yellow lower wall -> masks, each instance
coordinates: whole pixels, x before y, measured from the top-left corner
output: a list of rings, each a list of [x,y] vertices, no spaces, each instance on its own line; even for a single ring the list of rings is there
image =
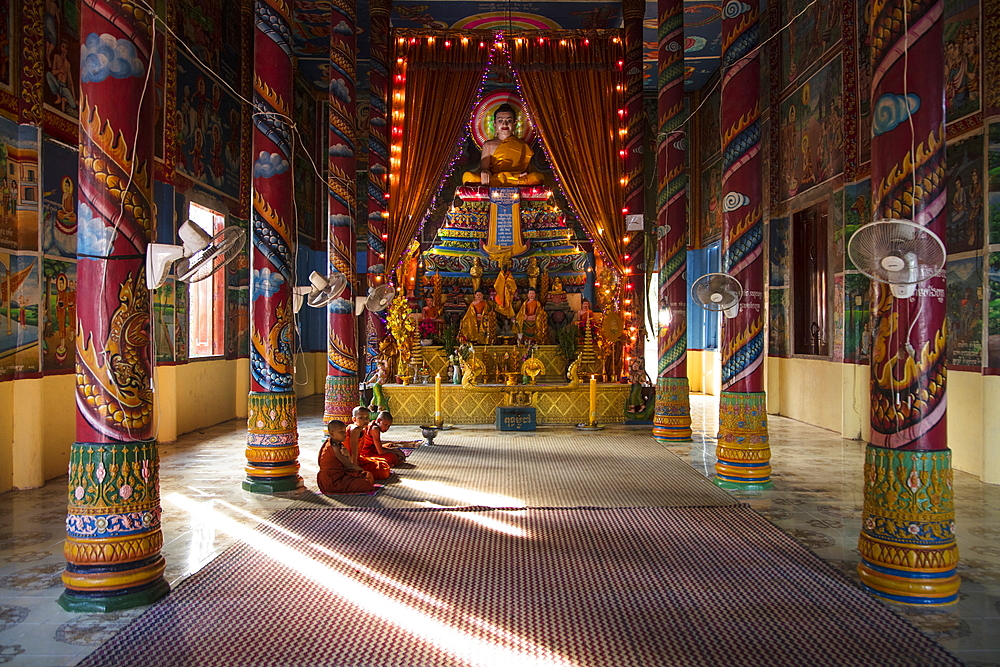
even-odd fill
[[[75,374],[0,382],[0,492],[41,486],[45,481],[65,474],[68,465],[70,448],[76,436]],[[235,418],[246,418],[249,387],[249,361],[245,359],[233,360],[211,359],[173,366],[161,366],[156,369],[155,382],[156,438],[164,443],[176,440],[179,435]],[[323,391],[325,386],[326,360],[324,353],[298,354],[295,391],[299,398]]]
[[[689,391],[696,393],[702,393],[717,396],[721,393],[721,358],[718,352],[713,350],[690,350],[687,354],[687,362],[689,385]]]

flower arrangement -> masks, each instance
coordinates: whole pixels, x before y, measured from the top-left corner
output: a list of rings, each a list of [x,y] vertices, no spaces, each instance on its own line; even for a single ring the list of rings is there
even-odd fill
[[[439,331],[438,322],[434,319],[425,317],[419,321],[418,327],[419,337],[422,339],[433,339],[438,335]]]

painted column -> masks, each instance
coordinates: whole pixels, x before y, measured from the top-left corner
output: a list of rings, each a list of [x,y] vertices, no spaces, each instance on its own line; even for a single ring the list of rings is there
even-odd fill
[[[625,320],[627,349],[625,354],[630,359],[643,359],[645,286],[644,273],[644,217],[645,201],[643,155],[645,144],[645,120],[643,106],[643,23],[646,0],[623,0],[624,73],[625,97],[624,113],[626,132],[624,147],[625,208],[627,241],[622,245],[626,250],[625,304],[624,311],[632,315]],[[622,371],[628,373],[627,364]],[[631,226],[628,220],[635,220]],[[627,229],[635,225],[637,229]]]
[[[658,0],[658,55],[657,220],[656,231],[659,280],[657,308],[660,312],[656,404],[653,432],[654,438],[662,442],[690,440],[692,435],[686,358],[687,302],[686,267],[687,237],[687,176],[685,171],[686,127],[684,96],[684,47],[683,0]]]
[[[357,146],[356,91],[356,0],[335,0],[331,6],[330,77],[328,132],[329,141],[328,260],[330,270],[340,272],[347,278],[348,286],[343,295],[328,306],[327,374],[325,392],[324,422],[334,419],[349,420],[353,409],[359,404],[358,361],[356,322],[353,307],[353,292],[356,279],[356,150]]]
[[[717,448],[716,483],[727,488],[770,487],[770,454],[766,416],[766,398],[763,387],[764,322],[763,301],[764,258],[762,251],[762,181],[760,115],[760,59],[758,49],[759,11],[756,4],[729,2],[723,5],[721,122],[723,151],[723,271],[740,281],[744,291],[736,318],[724,319],[722,347],[722,393],[720,397],[719,436]]]
[[[77,440],[71,448],[69,465],[65,589],[58,603],[68,611],[104,612],[149,604],[170,591],[163,574],[157,446],[154,439],[150,295],[146,287],[144,257],[148,240],[155,234],[152,200],[154,93],[150,76],[151,16],[143,10],[116,0],[84,0],[81,4],[81,96],[78,213],[83,230],[78,239],[78,282],[76,353]]]
[[[389,125],[388,104],[391,87],[389,77],[389,41],[391,0],[370,0],[370,34],[368,165],[369,172],[368,191],[368,232],[367,269],[369,286],[375,287],[386,283],[385,269],[386,233],[388,200],[389,146],[388,129]],[[387,336],[387,328],[383,314],[366,311],[366,378],[374,374],[379,342]]]
[[[885,285],[875,285],[871,371],[871,441],[866,450],[864,514],[859,549],[862,559],[858,569],[863,585],[876,596],[909,604],[934,605],[955,603],[960,583],[954,525],[952,470],[946,434],[946,382],[945,277],[939,276],[919,284],[913,298],[896,300]],[[917,222],[944,239],[946,207],[944,114],[943,0],[923,4],[894,1],[876,7],[872,22],[872,182],[875,219],[901,219]]]
[[[254,42],[254,106],[252,152],[254,157],[251,234],[251,345],[250,354],[251,388],[248,407],[247,476],[242,485],[244,490],[260,493],[270,493],[293,490],[303,485],[299,472],[298,456],[296,396],[293,389],[293,359],[294,331],[291,296],[296,235],[293,217],[290,114],[293,90],[293,76],[290,22],[291,6],[283,0],[256,0]]]

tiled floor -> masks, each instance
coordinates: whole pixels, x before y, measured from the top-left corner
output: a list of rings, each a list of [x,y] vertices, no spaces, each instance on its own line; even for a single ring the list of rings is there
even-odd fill
[[[102,614],[72,614],[62,611],[54,601],[62,591],[60,577],[64,564],[61,553],[65,512],[65,480],[61,477],[38,490],[0,495],[0,664],[52,667],[73,664],[124,627],[143,610]],[[863,500],[861,472],[864,445],[791,420],[776,417],[769,420],[775,488],[743,500],[855,579],[856,549]],[[232,539],[181,508],[176,498],[214,499],[217,510],[249,526],[255,525],[272,511],[290,504],[294,499],[251,495],[241,490],[245,423],[236,420],[184,436],[179,442],[160,446],[166,576],[173,585],[232,544]],[[892,606],[972,666],[1000,665],[1000,486],[985,485],[970,475],[956,472],[956,516],[963,581],[960,603],[946,608],[926,609]],[[693,396],[692,407],[696,433],[694,444],[668,447],[708,477],[713,474],[717,403],[711,397]],[[300,403],[303,477],[314,487],[316,454],[321,433],[319,396]],[[393,427],[395,439],[419,438],[416,428]],[[637,427],[609,427],[610,431],[641,435]],[[541,429],[536,435],[574,433],[571,429]]]

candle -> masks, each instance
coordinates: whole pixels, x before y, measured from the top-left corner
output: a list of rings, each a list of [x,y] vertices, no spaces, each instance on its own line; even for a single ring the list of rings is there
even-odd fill
[[[589,417],[588,426],[593,427],[597,425],[596,399],[597,391],[597,384],[596,375],[591,375],[590,384],[590,394]]]
[[[442,399],[441,395],[442,387],[442,381],[440,373],[437,373],[435,379],[435,386],[434,395],[435,403],[434,424],[439,427],[443,426],[442,411],[441,413],[442,405]]]

